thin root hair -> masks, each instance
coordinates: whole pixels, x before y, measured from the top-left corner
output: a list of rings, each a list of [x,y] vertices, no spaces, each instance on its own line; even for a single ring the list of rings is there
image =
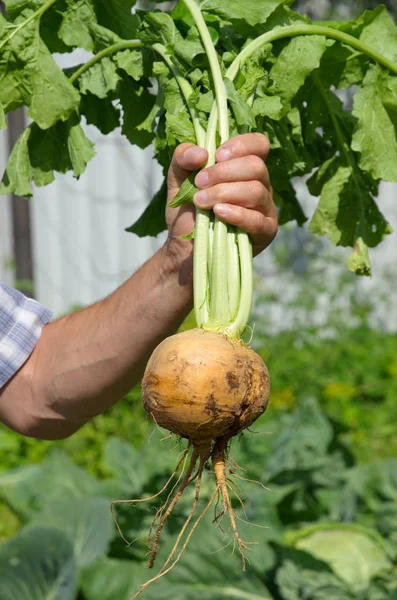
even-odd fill
[[[122,504],[129,504],[132,506],[138,503],[146,502],[154,499],[161,495],[165,491],[177,472],[182,462],[185,461],[185,464],[189,450],[189,446],[178,456],[180,456],[179,460],[175,469],[161,490],[155,494],[146,498],[141,499],[127,500],[115,500],[110,503],[110,508],[112,516],[118,531],[124,542],[129,546],[136,541],[128,541],[123,534],[116,515],[114,509],[115,505]],[[182,473],[184,469],[184,464],[182,471]]]
[[[171,489],[164,504],[157,510],[154,518],[151,524],[148,535],[148,545],[150,548],[150,541],[154,527],[158,519],[162,519],[161,518],[173,494],[175,489],[179,484],[184,472],[188,456],[189,446],[184,454],[182,468],[177,480]],[[179,464],[177,468],[178,470]]]
[[[145,589],[150,585],[165,575],[173,569],[180,559],[184,552],[194,532],[198,525],[210,508],[218,492],[218,489],[216,489],[207,505],[201,514],[196,520],[192,527],[178,555],[172,564],[166,569],[144,584],[141,585],[139,590],[130,600],[136,600]]]
[[[157,554],[159,545],[159,539],[166,522],[173,511],[187,486],[196,463],[199,456],[199,451],[194,448],[188,468],[178,490],[174,495],[158,525],[151,544],[149,565],[149,569],[153,567],[155,558]]]

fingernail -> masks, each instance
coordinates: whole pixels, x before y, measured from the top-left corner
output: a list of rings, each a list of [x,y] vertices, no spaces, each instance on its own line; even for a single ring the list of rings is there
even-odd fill
[[[226,161],[230,159],[232,155],[232,153],[230,149],[224,148],[220,148],[217,153],[217,157],[218,161]]]
[[[194,196],[194,201],[196,205],[203,208],[207,206],[208,206],[208,196],[207,192],[203,191],[198,191]]]
[[[216,206],[215,204],[214,210],[218,216],[223,217],[227,217],[230,213],[230,208],[228,205],[222,204],[217,204]]]
[[[195,181],[197,187],[204,187],[208,186],[209,182],[209,176],[207,171],[202,171],[196,176]]]

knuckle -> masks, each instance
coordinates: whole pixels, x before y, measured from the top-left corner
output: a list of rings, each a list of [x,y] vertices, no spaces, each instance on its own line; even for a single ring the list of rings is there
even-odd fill
[[[264,196],[265,189],[263,184],[260,181],[254,180],[250,182],[249,183],[249,190],[248,190],[252,200],[256,201],[257,202],[263,200]]]
[[[257,211],[254,211],[252,215],[252,230],[258,233],[262,232],[264,229],[265,222],[265,218],[263,214]]]
[[[263,148],[263,152],[266,156],[270,151],[270,143],[268,138],[263,134],[259,132],[255,132],[255,134],[258,138]]]
[[[223,181],[227,180],[227,163],[218,163],[210,167],[206,170],[208,174],[209,181],[209,185],[215,185]]]
[[[263,180],[265,178],[266,172],[266,167],[264,162],[263,159],[258,156],[254,155],[250,157],[250,166],[254,175],[255,179]]]
[[[233,220],[235,225],[236,225],[244,229],[245,221],[244,216],[245,212],[243,208],[239,206],[235,206],[233,212],[234,216]]]
[[[211,191],[211,195],[214,201],[221,202],[226,202],[231,199],[230,198],[230,187],[226,185],[221,184],[217,184],[219,185],[214,186]]]

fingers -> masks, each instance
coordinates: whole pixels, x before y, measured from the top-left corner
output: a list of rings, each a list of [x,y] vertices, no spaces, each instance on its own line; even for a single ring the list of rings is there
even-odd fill
[[[251,155],[237,158],[222,162],[203,170],[197,175],[195,180],[196,186],[202,189],[217,185],[223,182],[242,182],[254,180],[261,182],[270,190],[270,180],[268,170],[263,159],[256,155]]]
[[[258,180],[219,184],[200,191],[195,194],[194,201],[199,208],[206,209],[214,208],[219,203],[224,203],[237,205],[254,210],[257,210],[265,215],[269,214],[273,208],[273,204],[271,192]]]
[[[199,189],[194,198],[194,204],[200,208],[211,209],[222,220],[248,233],[253,241],[254,253],[256,254],[269,245],[277,234],[277,210],[274,203],[268,170],[264,161],[270,150],[269,140],[263,135],[256,132],[237,136],[229,140],[218,149],[216,155],[217,163],[203,170],[196,176],[195,183]],[[174,197],[185,179],[194,171],[204,166],[208,159],[207,151],[192,144],[183,144],[175,150],[168,176],[168,200]],[[179,221],[183,218],[189,218],[192,222],[192,207],[181,207],[172,219]]]
[[[237,136],[228,141],[218,149],[216,156],[218,163],[200,172],[197,176],[195,182],[200,191],[195,194],[194,201],[195,205],[205,209],[213,209],[214,213],[223,221],[248,233],[253,241],[254,253],[256,254],[269,245],[277,234],[278,227],[277,210],[273,201],[273,195],[268,170],[264,161],[270,151],[270,145],[266,137],[262,134],[252,133]]]
[[[185,179],[189,176],[191,172],[196,170],[203,166],[208,161],[208,152],[204,149],[192,144],[185,143],[177,147],[174,154],[168,174],[168,189],[171,194],[179,189]]]
[[[234,205],[226,204],[217,204],[214,208],[214,213],[222,220],[231,225],[235,226],[249,234],[253,243],[254,254],[258,254],[262,250],[268,246],[275,238],[278,230],[277,215],[267,216],[260,212]]]
[[[270,149],[270,144],[267,138],[263,134],[257,133],[240,134],[227,141],[217,150],[216,157],[217,161],[220,162],[250,155],[255,155],[263,159],[264,159],[268,156]]]

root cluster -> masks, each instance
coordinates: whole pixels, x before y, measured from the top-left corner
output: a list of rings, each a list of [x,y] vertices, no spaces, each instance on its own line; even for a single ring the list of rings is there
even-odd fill
[[[190,444],[180,457],[175,470],[162,489],[155,495],[147,498],[134,500],[120,500],[112,502],[111,510],[120,534],[126,543],[130,543],[125,538],[115,516],[114,509],[115,505],[122,503],[134,504],[152,500],[166,491],[173,480],[174,483],[165,502],[157,511],[149,531],[148,542],[148,550],[149,568],[153,568],[158,554],[160,537],[164,527],[186,489],[194,486],[195,491],[192,507],[166,560],[156,575],[141,586],[131,600],[138,598],[147,587],[171,571],[181,558],[194,532],[201,521],[213,505],[215,505],[214,523],[219,527],[224,517],[228,516],[234,543],[234,548],[238,548],[244,571],[246,564],[245,552],[250,546],[242,540],[239,534],[236,522],[237,517],[233,509],[230,497],[229,490],[235,495],[244,510],[244,503],[237,491],[240,487],[226,475],[226,460],[228,452],[228,440],[222,442],[218,440],[213,447],[198,447]],[[211,460],[216,482],[214,491],[202,512],[194,519],[199,501],[203,472]],[[233,464],[234,471],[240,469],[236,463]],[[219,513],[219,505],[223,506]]]

